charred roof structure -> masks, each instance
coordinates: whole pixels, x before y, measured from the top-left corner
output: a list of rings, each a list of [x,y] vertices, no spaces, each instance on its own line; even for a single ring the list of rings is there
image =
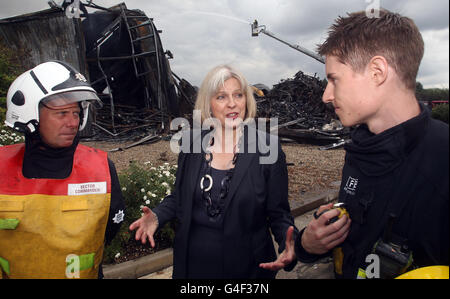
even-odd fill
[[[0,20],[0,37],[7,46],[13,49],[27,49],[30,56],[25,58],[24,67],[31,68],[40,63],[51,60],[59,60],[67,62],[79,69],[89,80],[104,103],[103,109],[90,114],[97,119],[91,119],[90,124],[83,132],[81,136],[104,135],[108,138],[124,136],[130,138],[129,132],[141,131],[148,135],[149,130],[156,132],[168,127],[170,119],[192,109],[192,100],[183,93],[170,68],[168,59],[172,57],[170,51],[164,51],[159,35],[161,31],[157,30],[152,19],[146,16],[144,12],[135,9],[129,10],[124,3],[108,8],[101,7],[90,2],[84,3],[77,1],[71,4],[63,2],[63,6],[55,6],[49,9],[33,13]],[[179,79],[185,89],[193,88],[186,80]],[[73,5],[78,4],[78,15],[74,14]]]

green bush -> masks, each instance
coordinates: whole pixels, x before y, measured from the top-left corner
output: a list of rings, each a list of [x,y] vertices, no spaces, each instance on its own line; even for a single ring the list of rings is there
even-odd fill
[[[449,104],[442,104],[435,106],[432,110],[432,117],[436,119],[440,120],[448,124],[449,122]]]
[[[29,50],[25,49],[15,50],[7,46],[0,36],[0,128],[4,122],[6,111],[6,97],[9,87],[19,74],[20,74],[26,69],[23,64],[26,58],[30,56]]]
[[[6,98],[2,97],[0,97],[0,125],[3,125],[5,120],[6,114]]]
[[[174,187],[177,165],[171,166],[167,163],[161,166],[154,167],[150,164],[140,166],[136,162],[132,162],[126,171],[119,173],[119,179],[125,201],[126,209],[125,217],[120,230],[116,236],[105,249],[104,260],[105,263],[111,263],[115,261],[117,257],[124,254],[127,246],[130,242],[136,242],[134,239],[134,232],[129,231],[130,224],[140,218],[142,214],[141,207],[146,206],[151,209],[158,205],[167,194],[168,196]],[[174,236],[175,235],[172,223],[168,223],[154,235],[156,247],[159,241],[164,240],[172,244]]]

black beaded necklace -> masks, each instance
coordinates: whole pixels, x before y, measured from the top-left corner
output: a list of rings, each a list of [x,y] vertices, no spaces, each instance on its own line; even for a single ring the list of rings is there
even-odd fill
[[[221,181],[221,187],[218,200],[216,201],[212,200],[211,195],[211,191],[213,184],[213,179],[211,175],[211,163],[213,159],[213,155],[209,147],[206,149],[204,157],[205,169],[205,175],[201,178],[200,185],[204,202],[208,216],[213,219],[218,217],[222,212],[225,200],[228,194],[229,190],[229,185],[234,172],[234,166],[236,165],[238,154],[238,150],[235,148],[239,149],[238,144],[234,147],[233,153],[234,155],[231,161],[232,165],[227,171],[225,177]],[[214,145],[214,137],[212,137],[210,141],[210,146]],[[208,187],[203,186],[206,179],[208,180]]]

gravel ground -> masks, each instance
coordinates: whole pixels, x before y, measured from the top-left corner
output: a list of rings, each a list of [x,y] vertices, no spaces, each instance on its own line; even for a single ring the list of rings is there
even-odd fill
[[[282,148],[286,155],[286,160],[288,164],[289,184],[289,200],[299,200],[314,193],[319,193],[328,188],[336,188],[337,181],[340,181],[341,171],[343,166],[345,153],[343,148],[325,151],[319,151],[318,146],[292,143],[284,143]],[[166,163],[173,164],[177,164],[177,154],[172,152],[168,141],[160,141],[156,143],[136,146],[122,151],[109,152],[108,156],[114,162],[118,172],[125,170],[131,161],[137,161],[141,163],[150,162],[156,166]],[[127,145],[108,142],[82,142],[83,144],[106,151],[120,147],[124,147]]]
[[[292,207],[293,201],[299,201],[295,203],[300,205],[302,200],[311,196],[318,195],[329,189],[336,189],[341,176],[341,170],[343,166],[345,153],[343,149],[337,149],[325,151],[320,151],[317,146],[292,143],[284,143],[282,148],[286,155],[286,161],[288,165],[289,185],[289,199]],[[177,154],[171,152],[169,141],[160,141],[155,143],[136,146],[125,150],[109,152],[108,156],[114,162],[118,172],[124,171],[128,166],[131,161],[136,161],[142,164],[146,162],[151,162],[155,167],[167,163],[173,165],[177,163]],[[136,242],[130,242],[130,246],[129,253],[124,255],[118,263],[129,260],[148,254],[148,251],[152,249]],[[280,271],[276,278],[295,278],[310,277],[311,266],[300,264],[291,272]],[[122,143],[102,142],[82,142],[82,144],[107,151],[120,147],[126,147],[127,144]],[[325,277],[331,272],[328,268],[329,262],[323,265],[314,263],[313,276],[319,273]],[[300,229],[304,226],[309,218],[311,213],[308,213],[296,218],[296,226]],[[170,269],[165,272],[157,275],[153,278],[161,278],[170,277],[171,273]],[[325,269],[317,272],[317,267]],[[297,223],[300,219],[303,223]]]

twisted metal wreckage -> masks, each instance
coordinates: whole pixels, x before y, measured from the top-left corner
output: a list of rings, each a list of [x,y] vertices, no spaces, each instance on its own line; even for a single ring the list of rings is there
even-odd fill
[[[65,1],[60,5],[56,5],[55,1],[49,1],[50,9],[0,20],[0,38],[9,48],[26,50],[30,55],[23,58],[23,66],[29,68],[47,60],[63,60],[75,66],[86,75],[104,104],[102,108],[90,114],[89,124],[81,133],[81,137],[93,140],[138,141],[126,147],[159,140],[164,136],[170,138],[169,123],[173,118],[182,117],[191,120],[197,89],[171,71],[169,61],[173,56],[170,51],[164,51],[159,35],[161,31],[156,29],[152,18],[147,17],[143,11],[136,9],[129,10],[124,3],[107,8],[96,5],[91,0],[86,3]],[[328,109],[321,99],[325,85],[318,78],[309,76],[300,71],[291,79],[283,80],[271,89],[259,84],[254,87],[257,97],[258,117],[278,117],[278,135],[301,143],[326,144],[335,143],[325,149],[342,145],[349,131],[339,125],[333,110]],[[78,5],[78,17],[73,16],[74,4]]]

